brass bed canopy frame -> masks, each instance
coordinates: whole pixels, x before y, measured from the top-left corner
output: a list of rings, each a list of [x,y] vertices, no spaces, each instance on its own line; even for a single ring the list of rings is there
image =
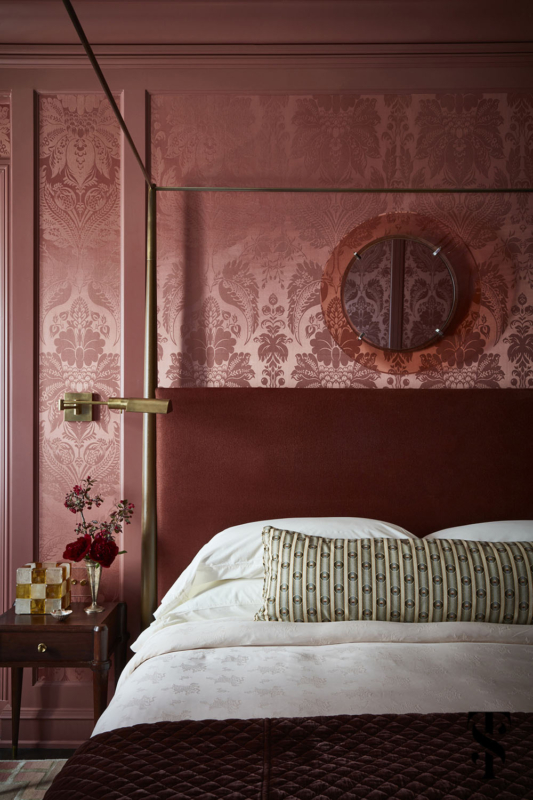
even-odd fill
[[[359,187],[355,188],[278,187],[158,186],[153,182],[145,164],[138,151],[115,99],[70,0],[62,1],[121,129],[143,174],[147,187],[146,222],[145,320],[143,393],[146,399],[154,399],[157,385],[157,294],[156,271],[156,198],[158,192],[247,192],[270,193],[339,193],[362,194],[489,194],[532,193],[533,188],[524,187],[516,188],[394,188]],[[156,503],[156,421],[153,413],[143,413],[142,486],[141,522],[142,544],[141,579],[141,629],[149,626],[157,606],[157,526]]]

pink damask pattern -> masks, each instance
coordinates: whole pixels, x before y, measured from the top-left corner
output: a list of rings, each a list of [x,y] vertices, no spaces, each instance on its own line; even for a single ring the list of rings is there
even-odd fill
[[[342,386],[377,388],[508,387],[530,385],[533,366],[528,313],[533,300],[533,203],[529,195],[267,195],[239,194],[159,195],[159,383],[164,386],[221,385],[293,387]],[[163,185],[217,185],[326,187],[337,186],[525,187],[533,185],[533,95],[525,93],[471,93],[411,95],[211,95],[190,93],[152,96],[152,161],[154,181]],[[336,245],[353,228],[390,211],[414,211],[437,220],[466,242],[478,265],[482,285],[481,312],[473,329],[460,330],[445,339],[418,372],[409,371],[409,354],[391,357],[387,371],[379,371],[365,353],[340,349],[324,322],[319,296],[323,269]],[[330,325],[337,311],[327,312]]]
[[[67,391],[92,391],[104,398],[120,393],[120,146],[119,127],[105,98],[99,95],[79,94],[75,95],[40,95],[39,107],[40,353],[40,422],[40,555],[43,560],[61,557],[65,544],[72,536],[72,520],[63,507],[65,492],[89,474],[98,480],[98,490],[110,504],[119,496],[120,423],[117,415],[104,408],[91,424],[65,423],[57,401]],[[106,599],[116,598],[118,589],[118,569],[110,568],[101,586]]]
[[[358,333],[363,333],[368,340],[383,348],[388,347],[391,291],[391,241],[378,241],[363,252],[360,257],[354,259],[346,280],[343,296],[347,316]]]
[[[415,121],[418,127],[416,146],[416,156],[426,160],[431,177],[440,176],[443,185],[454,186],[478,186],[480,175],[487,179],[491,170],[497,174],[499,169],[498,162],[504,157],[503,142],[501,132],[504,120],[500,112],[499,97],[481,97],[476,94],[450,94],[429,99],[421,99],[418,114]]]
[[[452,309],[454,298],[452,278],[446,264],[439,258],[432,257],[432,250],[419,243],[407,241],[405,248],[403,327],[402,343],[404,347],[415,347],[434,338],[436,328],[444,327]]]
[[[11,134],[10,103],[9,98],[0,95],[0,159],[9,159],[11,154]]]

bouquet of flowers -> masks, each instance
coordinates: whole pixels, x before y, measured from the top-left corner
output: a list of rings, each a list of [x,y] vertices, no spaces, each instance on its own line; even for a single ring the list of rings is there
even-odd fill
[[[74,514],[80,513],[82,519],[74,526],[78,538],[67,545],[62,558],[77,562],[84,560],[88,562],[95,562],[102,567],[110,567],[117,555],[124,554],[126,550],[120,551],[115,541],[115,536],[121,533],[124,525],[130,524],[134,508],[134,504],[125,499],[120,501],[110,515],[109,521],[101,522],[94,520],[86,521],[83,510],[91,510],[93,505],[98,509],[103,502],[103,498],[97,494],[92,497],[91,492],[96,481],[89,476],[81,482],[81,485],[74,486],[71,492],[67,493],[64,505]]]

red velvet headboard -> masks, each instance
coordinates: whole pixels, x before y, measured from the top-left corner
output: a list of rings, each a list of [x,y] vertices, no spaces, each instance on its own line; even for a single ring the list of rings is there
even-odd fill
[[[217,532],[231,525],[268,518],[298,516],[361,516],[391,521],[419,535],[450,526],[499,519],[533,519],[533,392],[525,390],[444,390],[218,389],[157,389],[157,397],[172,399],[172,413],[157,418],[159,598],[165,592],[203,544]]]

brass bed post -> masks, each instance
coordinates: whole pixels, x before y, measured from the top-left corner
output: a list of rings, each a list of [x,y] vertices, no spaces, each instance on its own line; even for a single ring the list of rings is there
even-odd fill
[[[157,533],[156,500],[156,422],[154,414],[143,414],[142,488],[142,550],[141,573],[141,629],[143,630],[150,625],[157,606]],[[144,397],[154,398],[157,381],[157,287],[156,264],[156,186],[152,185],[148,188],[147,207],[147,226],[145,317],[144,390]]]

